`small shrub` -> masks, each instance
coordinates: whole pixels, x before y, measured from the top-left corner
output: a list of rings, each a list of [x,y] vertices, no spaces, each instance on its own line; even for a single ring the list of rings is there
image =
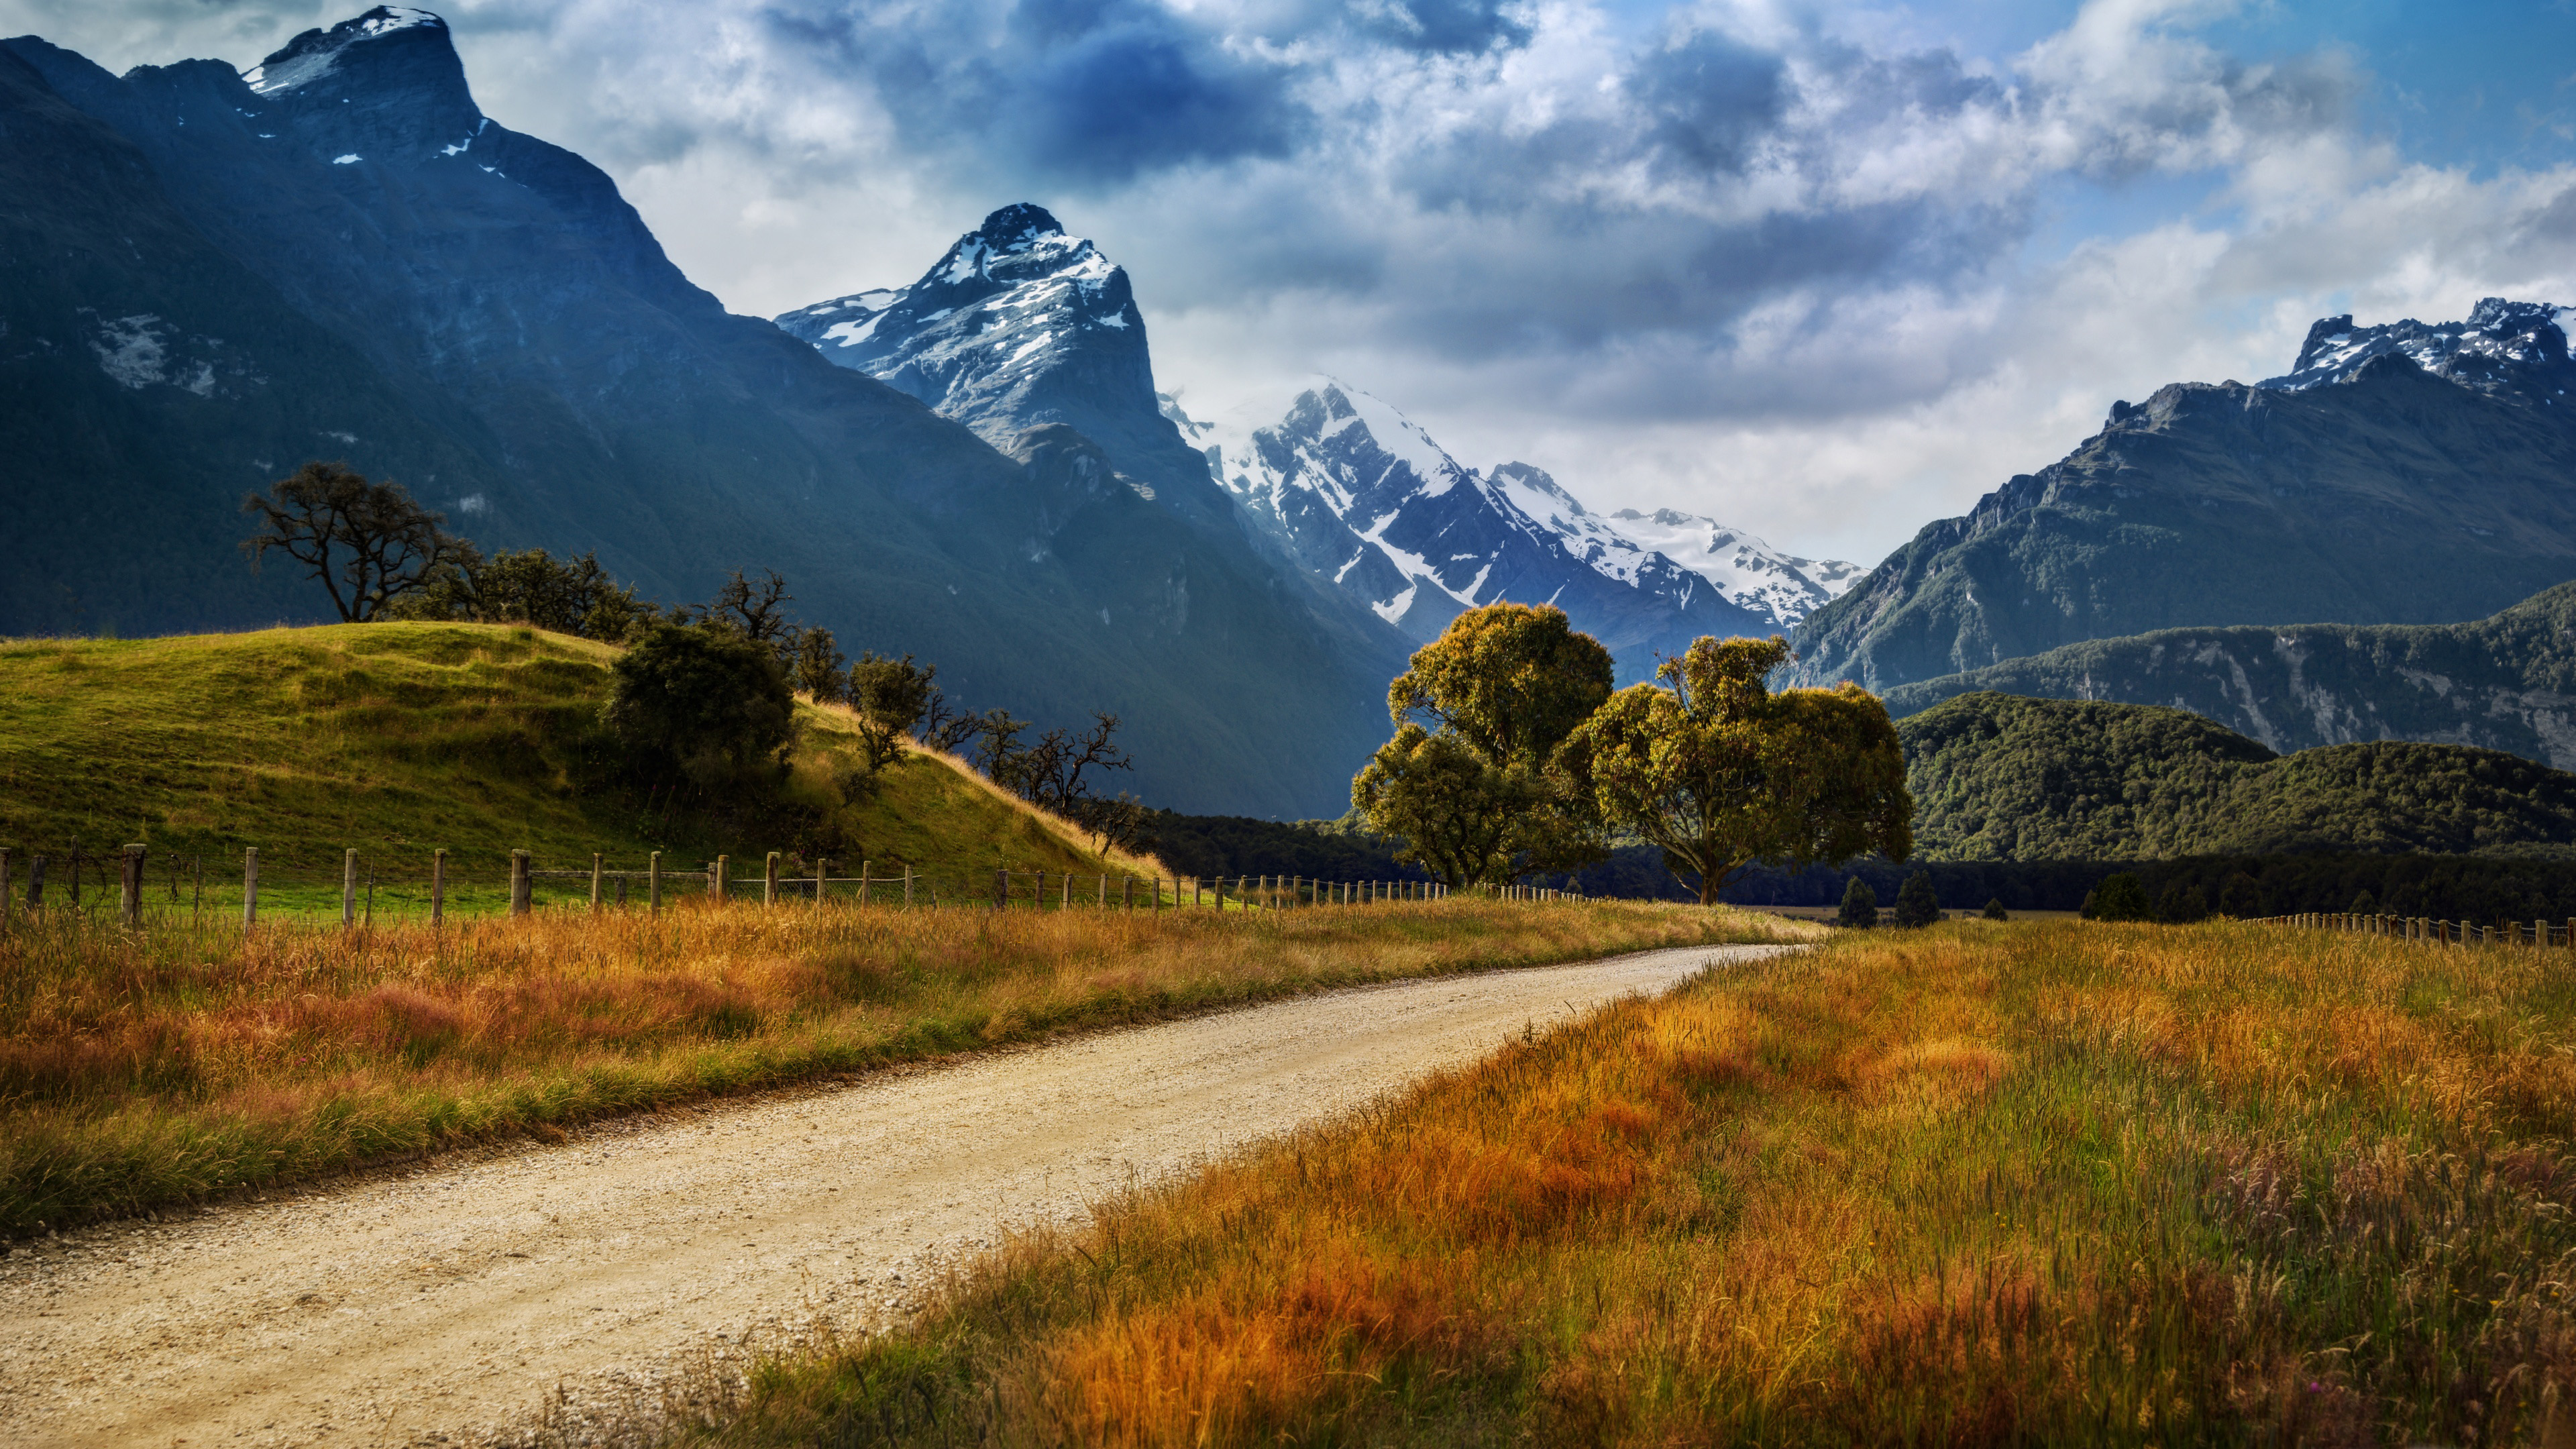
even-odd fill
[[[2088,896],[2085,914],[2089,918],[2108,922],[2129,921],[2153,921],[2156,914],[2137,876],[2133,873],[2123,872],[2109,876]]]
[[[1837,919],[1837,924],[1845,927],[1865,929],[1875,927],[1878,921],[1878,907],[1874,892],[1859,876],[1855,875],[1848,882]]]
[[[2006,921],[2010,919],[2008,911],[1998,896],[1990,899],[1983,911],[1983,919],[1990,921]]]
[[[1897,926],[1913,928],[1931,924],[1942,919],[1942,910],[1928,873],[1917,871],[1906,878],[1901,887],[1894,910],[1894,919]]]

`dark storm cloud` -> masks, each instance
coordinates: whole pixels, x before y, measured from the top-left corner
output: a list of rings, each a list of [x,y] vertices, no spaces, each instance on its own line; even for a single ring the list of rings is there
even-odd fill
[[[1785,60],[1778,54],[1761,52],[1720,34],[1703,31],[1643,55],[1629,77],[1629,89],[1646,119],[1646,140],[1662,162],[1689,173],[1740,172],[1750,149],[1779,126],[1790,97]]]
[[[996,10],[969,4],[896,9],[857,5],[772,6],[761,18],[784,43],[816,51],[835,78],[868,86],[920,153],[949,155],[992,174],[996,183],[1100,188],[1173,167],[1289,155],[1315,118],[1288,93],[1292,72],[1280,63],[1231,51],[1221,35],[1148,0],[1031,0]]]

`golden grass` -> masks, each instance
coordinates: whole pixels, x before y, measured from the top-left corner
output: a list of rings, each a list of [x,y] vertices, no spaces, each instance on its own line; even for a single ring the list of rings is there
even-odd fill
[[[769,1362],[707,1422],[630,1424],[629,1437],[734,1444],[852,1441],[1140,1445],[1286,1443],[2567,1443],[2576,1430],[2576,952],[2446,948],[2269,927],[1959,926],[1838,938],[1806,957],[1715,975],[1660,1001],[1618,1006],[1344,1121],[1252,1149],[1179,1185],[1102,1206],[1086,1231],[1028,1237],[974,1268],[908,1330]]]
[[[1467,901],[1368,909],[1103,911],[711,906],[695,901],[664,913],[546,910],[525,918],[351,932],[290,928],[124,931],[56,911],[0,934],[0,1231],[21,1233],[213,1192],[294,1179],[402,1153],[946,1053],[1353,983],[1558,961],[1650,946],[1768,938],[1777,927],[1741,913],[1617,903],[1526,906]]]

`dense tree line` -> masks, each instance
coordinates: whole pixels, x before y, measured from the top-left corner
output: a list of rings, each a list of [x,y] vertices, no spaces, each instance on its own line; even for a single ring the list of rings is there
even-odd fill
[[[1980,694],[1964,695],[1898,723],[1917,809],[1916,836],[1925,856],[1938,859],[2106,860],[2333,850],[2458,854],[2516,843],[2576,843],[2576,776],[2500,752],[2461,746],[2385,741],[2315,748],[2284,757],[2201,716],[2172,708]]]

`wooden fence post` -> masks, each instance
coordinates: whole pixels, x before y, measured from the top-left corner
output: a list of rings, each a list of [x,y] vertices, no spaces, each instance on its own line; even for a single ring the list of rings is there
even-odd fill
[[[773,905],[774,901],[779,869],[780,852],[771,851],[766,853],[762,902],[765,907]]]
[[[648,865],[648,910],[657,914],[661,907],[662,852],[654,851],[649,854]]]
[[[908,908],[914,904],[914,875],[913,868],[907,864],[904,873],[904,905]]]
[[[257,923],[258,852],[256,847],[246,847],[245,856],[243,923],[246,931]],[[37,880],[41,880],[41,856],[37,862]]]
[[[727,904],[729,888],[729,855],[720,854],[715,860],[711,868],[711,895],[717,905]]]
[[[344,852],[343,895],[343,931],[354,928],[357,884],[358,851],[354,848],[346,848]]]
[[[865,906],[870,903],[871,892],[869,882],[872,866],[870,862],[863,860],[860,877],[859,904]]]
[[[595,852],[593,858],[593,867],[591,875],[590,904],[592,912],[596,914],[602,909],[603,901],[604,858],[602,854]]]
[[[1134,908],[1133,895],[1134,878],[1130,876],[1122,876],[1122,909],[1132,912]]]
[[[435,927],[443,925],[445,866],[448,852],[444,849],[435,849],[433,853],[431,895],[431,924]]]
[[[130,843],[123,847],[121,881],[122,886],[121,901],[124,925],[129,929],[139,929],[144,865],[147,845]]]
[[[997,868],[993,904],[994,910],[1003,910],[1007,908],[1007,868]]]
[[[509,896],[509,913],[515,917],[529,914],[532,903],[529,869],[530,853],[522,848],[511,852]]]
[[[819,907],[824,903],[828,877],[828,859],[818,856],[815,863],[814,903]]]

